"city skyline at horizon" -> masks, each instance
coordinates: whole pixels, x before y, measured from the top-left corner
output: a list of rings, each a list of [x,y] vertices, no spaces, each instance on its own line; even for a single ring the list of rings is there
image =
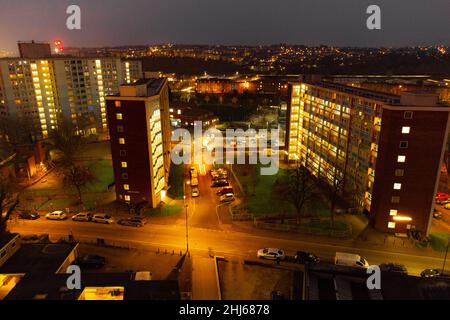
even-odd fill
[[[410,1],[404,5],[393,4],[383,0],[377,2],[381,9],[382,30],[367,30],[366,23],[368,16],[365,9],[373,3],[366,1],[347,0],[337,3],[331,3],[324,0],[317,2],[306,0],[299,1],[287,0],[275,5],[269,1],[258,1],[257,7],[253,1],[242,3],[233,0],[225,3],[219,3],[212,1],[182,1],[174,0],[164,1],[156,0],[150,1],[134,0],[131,5],[125,6],[116,0],[111,0],[107,6],[100,1],[89,1],[79,0],[74,3],[67,1],[41,0],[32,2],[25,0],[14,1],[2,0],[3,13],[9,13],[0,18],[0,48],[7,51],[14,51],[17,40],[51,41],[55,39],[63,39],[67,47],[104,47],[150,45],[169,43],[198,45],[251,46],[262,46],[278,44],[314,46],[324,45],[336,47],[406,47],[439,45],[450,46],[450,36],[441,31],[450,28],[450,21],[446,18],[450,8],[449,4],[442,0],[435,0],[432,7],[419,1]],[[66,27],[66,8],[72,4],[80,5],[82,21],[81,30],[70,31]]]

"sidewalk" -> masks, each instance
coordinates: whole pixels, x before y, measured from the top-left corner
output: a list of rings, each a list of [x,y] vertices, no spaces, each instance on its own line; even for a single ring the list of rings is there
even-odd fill
[[[202,258],[204,257],[193,256],[192,259],[192,300],[219,300],[216,278],[216,274],[215,270],[214,259],[210,258]]]

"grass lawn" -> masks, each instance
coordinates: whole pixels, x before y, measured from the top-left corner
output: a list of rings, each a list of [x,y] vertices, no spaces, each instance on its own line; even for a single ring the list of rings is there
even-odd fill
[[[432,248],[436,251],[442,252],[446,250],[450,234],[446,233],[438,232],[431,232],[429,236],[430,240],[430,244]]]
[[[156,208],[148,209],[144,211],[144,215],[148,216],[149,217],[165,217],[175,215],[181,213],[183,209],[183,206],[179,205],[171,205],[167,204],[160,208]]]
[[[168,191],[169,196],[174,199],[183,199],[184,194],[183,185],[184,181],[183,176],[183,165],[174,165],[172,162],[171,166],[169,178],[169,183],[170,187]]]
[[[95,177],[94,182],[86,186],[83,191],[86,192],[105,192],[110,184],[114,183],[114,175],[113,171],[112,162],[108,160],[98,160],[94,161],[91,161],[84,164],[91,170]]]
[[[260,175],[260,165],[234,165],[233,170],[243,186],[247,199],[247,208],[249,212],[257,216],[263,216],[278,215],[284,213],[285,217],[296,216],[296,211],[293,205],[285,198],[279,196],[275,196],[273,190],[276,181],[286,175],[287,171],[281,168],[276,175],[268,176]],[[304,216],[310,216],[329,217],[329,207],[318,194],[316,195],[309,204],[305,205],[304,212]]]

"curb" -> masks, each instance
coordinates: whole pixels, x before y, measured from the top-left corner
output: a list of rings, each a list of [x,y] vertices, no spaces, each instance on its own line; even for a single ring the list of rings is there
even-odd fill
[[[219,275],[218,266],[218,261],[225,261],[225,258],[221,256],[214,256],[214,263],[215,269],[216,283],[218,291],[218,300],[222,300],[221,288]]]

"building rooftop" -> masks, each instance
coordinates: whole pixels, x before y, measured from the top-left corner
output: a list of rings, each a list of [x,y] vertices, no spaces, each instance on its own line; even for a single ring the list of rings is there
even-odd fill
[[[180,300],[180,295],[178,281],[137,281],[133,280],[133,273],[83,273],[81,281],[81,290],[67,290],[66,283],[68,278],[68,274],[28,274],[24,276],[5,298],[5,300],[31,300],[35,299],[50,300],[76,300],[80,298],[85,288],[97,288],[106,290],[101,290],[104,295],[108,296],[109,291],[119,288],[123,288],[123,300]]]
[[[121,85],[119,89],[120,93],[115,95],[111,95],[107,97],[116,97],[114,98],[121,97],[151,97],[159,94],[164,86],[167,82],[167,78],[148,78],[146,79],[142,79],[138,80],[131,84],[127,84]]]
[[[22,244],[19,250],[10,258],[7,261],[0,269],[0,274],[41,274],[56,273],[65,261],[72,251],[74,251],[78,245],[77,243],[57,243],[53,244]]]

